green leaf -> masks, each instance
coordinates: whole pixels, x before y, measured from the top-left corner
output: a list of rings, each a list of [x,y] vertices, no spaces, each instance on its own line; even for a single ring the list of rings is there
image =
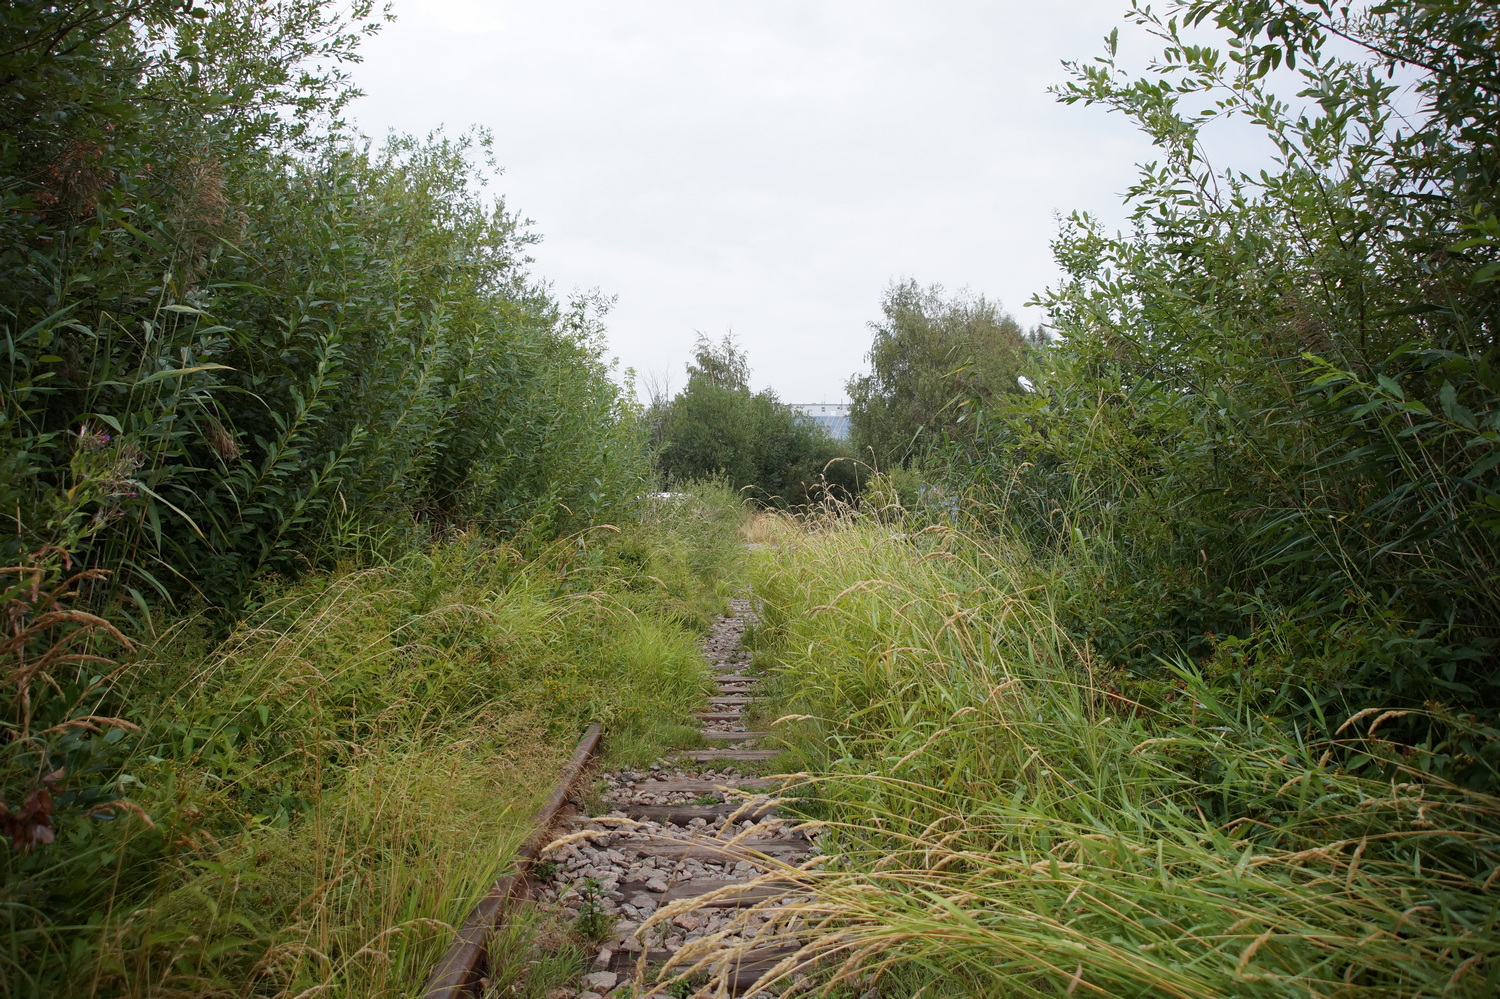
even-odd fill
[[[220,364],[206,364],[189,367],[173,369],[164,369],[138,379],[132,384],[137,386],[165,380],[174,377],[181,377],[200,372],[214,370],[235,370],[229,366]]]
[[[1482,267],[1475,272],[1471,279],[1475,283],[1482,283],[1500,279],[1500,261],[1496,261]]]
[[[141,482],[132,480],[131,484],[144,493],[152,497],[179,515],[193,530],[200,538],[207,540],[206,536],[193,518],[184,511]]]

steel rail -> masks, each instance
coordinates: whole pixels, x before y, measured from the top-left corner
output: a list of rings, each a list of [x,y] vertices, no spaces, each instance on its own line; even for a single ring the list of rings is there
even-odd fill
[[[516,854],[512,872],[496,880],[487,893],[472,909],[453,943],[431,972],[422,993],[423,999],[473,999],[479,995],[495,961],[489,949],[489,936],[501,923],[510,904],[524,886],[525,879],[539,852],[549,842],[551,828],[570,791],[596,752],[602,733],[602,726],[596,722],[586,730],[568,766],[559,779],[549,799],[531,818],[532,833]]]

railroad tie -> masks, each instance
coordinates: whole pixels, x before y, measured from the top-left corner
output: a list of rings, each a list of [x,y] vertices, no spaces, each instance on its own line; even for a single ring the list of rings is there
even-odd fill
[[[794,879],[771,876],[778,867],[803,865],[819,853],[816,842],[779,819],[772,797],[782,781],[742,774],[737,767],[772,760],[780,751],[766,744],[774,733],[748,728],[758,681],[740,639],[753,612],[749,600],[736,599],[702,645],[717,693],[696,716],[705,748],[681,748],[644,771],[623,770],[603,776],[611,815],[573,820],[573,830],[590,832],[588,841],[575,841],[557,851],[555,876],[542,890],[542,899],[573,907],[597,906],[617,919],[611,932],[602,943],[579,998],[629,996],[633,987],[650,985],[651,979],[636,980],[643,954],[648,968],[658,967],[689,942],[721,932],[733,932],[741,943],[714,961],[731,996],[749,993],[764,974],[798,951],[796,906],[810,896]],[[639,935],[635,932],[662,906],[702,898],[703,902]]]

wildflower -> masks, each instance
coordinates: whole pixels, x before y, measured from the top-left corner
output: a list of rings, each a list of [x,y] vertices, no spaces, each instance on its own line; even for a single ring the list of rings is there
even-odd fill
[[[97,452],[110,444],[111,436],[103,431],[92,431],[89,424],[86,422],[79,427],[78,434],[78,449],[88,452]]]

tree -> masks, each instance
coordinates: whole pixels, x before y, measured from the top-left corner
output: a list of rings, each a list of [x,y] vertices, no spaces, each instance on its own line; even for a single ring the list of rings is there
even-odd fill
[[[700,333],[695,341],[694,360],[686,366],[690,383],[694,380],[716,387],[738,391],[748,391],[750,371],[747,354],[737,346],[732,333],[727,333],[718,344],[714,344],[704,335]]]
[[[528,227],[482,188],[487,139],[393,139],[378,149],[353,141],[337,120],[354,91],[344,69],[379,13],[370,0],[232,0],[200,5],[188,0],[68,0],[0,7],[0,338],[0,508],[12,519],[0,546],[4,566],[38,550],[111,573],[89,584],[94,605],[127,604],[141,620],[180,600],[209,604],[227,624],[257,577],[335,562],[347,546],[414,538],[434,526],[458,522],[539,536],[616,516],[641,493],[645,454],[602,356],[595,305],[563,306],[527,274]]]
[[[1017,380],[1026,340],[1021,327],[993,301],[963,291],[948,297],[940,284],[924,288],[911,279],[889,286],[883,300],[884,321],[869,324],[875,335],[868,355],[871,372],[852,378],[846,386],[853,403],[849,420],[857,453],[882,467],[911,464],[943,437],[967,434],[973,411],[1020,389]]]
[[[729,334],[716,343],[700,334],[695,345],[693,360],[687,366],[688,382],[685,388],[655,413],[658,466],[670,484],[720,476],[761,502],[773,505],[801,504],[815,498],[825,466],[839,455],[837,444],[819,426],[779,400],[773,391],[750,392],[748,357]],[[845,463],[836,463],[829,471],[829,481],[850,491],[854,485],[853,470]]]
[[[1494,58],[1500,8],[1488,2],[1406,0],[1348,7],[1321,0],[1174,0],[1157,9],[1135,4],[1129,17],[1162,45],[1142,76],[1117,67],[1118,33],[1102,59],[1071,65],[1075,80],[1057,91],[1061,100],[1099,105],[1133,118],[1161,151],[1129,191],[1133,226],[1114,235],[1084,214],[1071,217],[1054,246],[1067,278],[1042,301],[1064,340],[1034,372],[1039,390],[983,429],[961,472],[972,486],[991,486],[993,518],[1047,549],[1084,548],[1092,561],[1060,614],[1101,657],[1151,676],[1168,657],[1189,655],[1240,689],[1318,701],[1320,717],[1336,718],[1366,706],[1412,708],[1405,741],[1467,740],[1458,712],[1500,718],[1500,387],[1500,62]],[[1211,166],[1208,139],[1226,118],[1263,137],[1274,162],[1250,172]],[[1476,770],[1485,746],[1454,752]],[[1228,45],[1204,44],[1215,28]]]

